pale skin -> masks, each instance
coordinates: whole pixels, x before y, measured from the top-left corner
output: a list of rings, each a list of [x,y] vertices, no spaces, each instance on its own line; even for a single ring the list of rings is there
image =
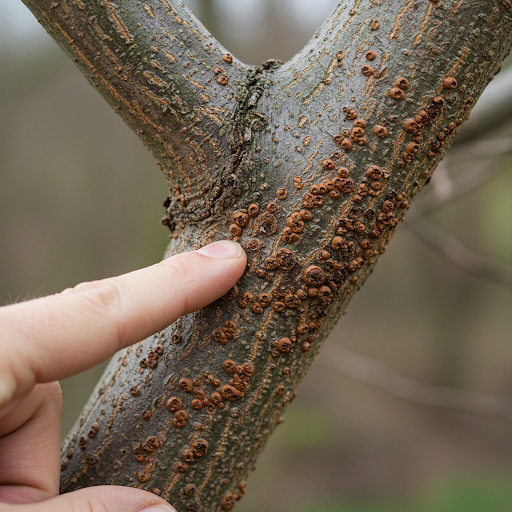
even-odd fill
[[[94,487],[59,496],[61,391],[58,380],[86,370],[111,356],[119,350],[163,329],[184,314],[200,309],[225,294],[241,276],[246,266],[246,255],[237,242],[220,241],[193,252],[180,254],[152,266],[114,278],[80,284],[59,294],[0,308],[0,512],[152,512],[173,510],[169,505],[152,493],[130,488],[111,486]]]

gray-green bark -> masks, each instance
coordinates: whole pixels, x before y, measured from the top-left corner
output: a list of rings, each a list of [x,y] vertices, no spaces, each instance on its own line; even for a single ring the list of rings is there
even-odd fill
[[[442,0],[438,3],[415,0],[342,0],[310,43],[286,64],[270,61],[255,69],[230,58],[184,5],[171,0],[124,1],[92,0],[24,0],[39,20],[154,154],[169,180],[165,222],[173,231],[167,254],[196,248],[219,238],[234,237],[247,249],[248,269],[229,295],[201,311],[184,317],[167,329],[120,353],[112,362],[63,447],[61,491],[67,492],[81,487],[106,483],[139,487],[160,494],[179,510],[231,510],[245,490],[245,481],[265,443],[329,331],[371,271],[415,195],[428,180],[469,111],[511,47],[512,9],[508,1]]]

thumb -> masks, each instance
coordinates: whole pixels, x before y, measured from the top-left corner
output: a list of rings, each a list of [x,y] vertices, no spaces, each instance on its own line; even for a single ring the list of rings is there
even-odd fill
[[[98,486],[82,489],[74,492],[61,495],[41,502],[25,505],[8,505],[0,504],[0,512],[127,512],[176,512],[174,508],[153,494],[145,491],[126,487],[114,486]]]

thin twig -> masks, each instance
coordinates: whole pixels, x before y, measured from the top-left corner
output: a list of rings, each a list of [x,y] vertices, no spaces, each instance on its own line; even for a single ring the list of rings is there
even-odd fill
[[[445,176],[441,173],[443,185],[442,189],[444,193],[439,194],[439,187],[429,194],[418,199],[413,206],[408,214],[407,220],[412,221],[418,216],[428,213],[446,204],[451,201],[469,193],[479,188],[483,185],[491,180],[502,172],[508,169],[495,160],[492,162],[483,162],[473,166],[463,173],[454,178],[446,180]],[[441,161],[432,178],[432,182],[439,182],[438,173],[444,169]],[[507,152],[512,152],[512,139],[509,140],[510,148]],[[449,184],[448,188],[446,185],[447,180]]]
[[[471,159],[491,157],[506,154],[512,152],[512,137],[505,137],[503,138],[462,143],[456,146],[451,146],[447,153],[447,156],[450,161],[454,160],[461,161]]]
[[[322,364],[351,377],[358,381],[375,387],[394,397],[425,406],[467,412],[478,415],[500,417],[512,422],[512,400],[506,397],[487,395],[443,386],[426,384],[403,376],[387,366],[373,359],[356,353],[342,346],[332,344],[324,349],[328,356],[322,359]]]
[[[471,251],[460,242],[443,231],[423,216],[416,216],[413,221],[406,222],[407,227],[429,245],[453,264],[459,268],[471,274],[512,288],[512,268],[484,257]]]

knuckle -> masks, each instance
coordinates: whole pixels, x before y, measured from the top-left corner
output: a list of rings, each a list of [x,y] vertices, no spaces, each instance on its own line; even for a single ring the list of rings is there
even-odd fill
[[[124,326],[120,319],[122,308],[122,294],[115,277],[107,279],[82,283],[71,289],[65,290],[62,294],[80,295],[83,301],[82,308],[91,315],[96,315],[114,324],[117,335],[118,343],[122,343],[125,335]]]
[[[179,255],[164,260],[160,263],[165,267],[170,269],[172,273],[176,274],[178,276],[187,275],[193,270],[193,266],[191,262],[186,258]]]
[[[114,279],[110,279],[102,282],[102,285],[97,287],[95,291],[95,298],[98,304],[101,309],[119,309],[121,305],[121,294],[119,289],[116,284]]]
[[[36,384],[29,396],[29,399],[35,403],[34,414],[43,411],[51,412],[53,416],[60,419],[60,415],[62,410],[62,393],[60,385],[57,381],[40,384]]]
[[[98,288],[102,285],[104,281],[100,280],[94,280],[96,281],[83,282],[76,285],[72,288],[68,288],[61,292],[61,295],[73,295],[87,292]]]
[[[54,408],[60,413],[62,410],[63,396],[61,387],[58,381],[47,383],[42,385],[44,388],[46,399],[50,405]]]
[[[93,304],[95,303],[100,309],[120,306],[121,299],[119,290],[114,278],[108,279],[81,283],[75,286],[74,288],[66,290],[62,293],[75,294],[88,294],[88,292],[94,292],[91,296],[91,300]]]
[[[125,335],[124,324],[119,318],[118,314],[121,310],[121,305],[122,301],[121,297],[121,293],[114,279],[111,279],[104,281],[102,286],[97,288],[94,296],[93,301],[100,314],[115,324],[118,343],[122,345]]]

